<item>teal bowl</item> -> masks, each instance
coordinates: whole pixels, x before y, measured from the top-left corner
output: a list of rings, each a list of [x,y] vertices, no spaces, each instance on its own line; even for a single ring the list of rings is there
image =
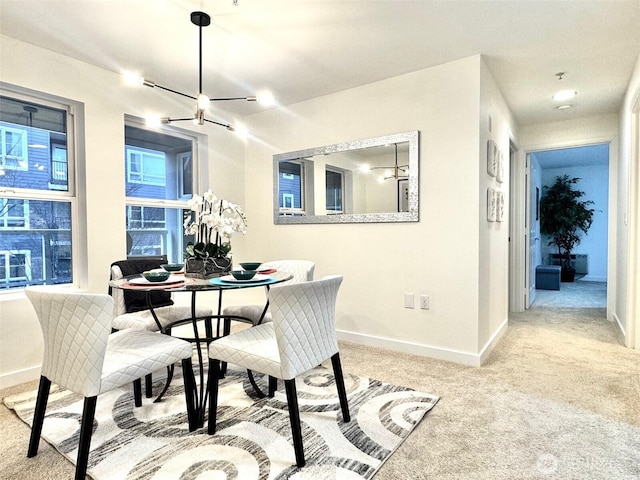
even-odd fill
[[[245,270],[256,270],[260,267],[261,263],[262,262],[243,262],[238,264]]]
[[[185,266],[181,263],[177,263],[173,264],[164,264],[160,266],[165,270],[169,272],[176,272],[181,271],[184,267]]]
[[[169,278],[170,274],[170,272],[166,271],[148,271],[141,274],[145,277],[144,278],[150,282],[161,282],[165,281]]]
[[[231,275],[237,280],[248,280],[252,279],[255,275],[256,274],[256,270],[233,270],[232,272],[231,270]]]

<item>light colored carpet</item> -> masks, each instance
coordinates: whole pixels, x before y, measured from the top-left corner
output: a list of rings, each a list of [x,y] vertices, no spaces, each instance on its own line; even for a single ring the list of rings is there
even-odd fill
[[[640,473],[640,354],[620,345],[614,325],[605,320],[604,309],[566,308],[534,308],[524,313],[511,315],[508,331],[483,367],[477,368],[346,343],[340,344],[344,371],[440,395],[439,403],[375,475],[374,480],[427,480],[504,479],[639,480]],[[71,478],[72,464],[42,441],[37,458],[25,459],[29,428],[3,405],[0,409],[0,436],[3,440],[0,478],[26,480]],[[37,387],[32,382],[0,392],[1,397]]]
[[[531,308],[555,307],[557,308],[570,307],[601,308],[606,308],[606,296],[607,282],[596,282],[580,280],[573,282],[565,282],[561,283],[560,290],[547,290],[537,289],[535,300]]]

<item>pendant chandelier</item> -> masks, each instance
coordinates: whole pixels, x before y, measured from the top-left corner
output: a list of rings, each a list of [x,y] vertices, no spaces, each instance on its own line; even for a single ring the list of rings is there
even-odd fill
[[[392,179],[398,180],[401,179],[407,179],[409,174],[409,165],[398,165],[398,144],[394,142],[395,158],[394,166],[381,166],[371,167],[366,164],[361,166],[361,170],[366,173],[367,172],[377,170],[384,170],[383,174],[378,177],[378,182],[382,184],[385,180]]]
[[[191,22],[199,28],[199,66],[198,89],[197,95],[188,94],[156,83],[154,81],[132,74],[127,73],[125,76],[128,83],[142,85],[153,88],[158,88],[190,99],[195,100],[195,112],[193,116],[184,118],[163,117],[159,118],[159,122],[163,124],[169,124],[174,122],[191,121],[195,124],[204,126],[205,122],[215,124],[226,128],[231,131],[235,130],[232,125],[212,120],[206,117],[206,110],[212,102],[245,100],[243,101],[253,102],[257,101],[263,104],[268,105],[273,103],[273,99],[269,95],[264,95],[260,97],[256,96],[212,98],[203,93],[203,75],[202,28],[211,25],[211,17],[206,13],[199,11],[195,11],[190,14]],[[148,119],[147,123],[153,123],[153,119]]]

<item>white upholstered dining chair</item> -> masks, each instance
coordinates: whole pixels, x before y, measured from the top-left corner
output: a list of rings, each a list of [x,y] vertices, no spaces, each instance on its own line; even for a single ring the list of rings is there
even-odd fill
[[[307,260],[279,260],[262,263],[260,269],[273,269],[290,273],[293,277],[286,283],[295,283],[313,280],[315,266],[314,262]],[[271,314],[268,310],[268,306],[264,304],[259,305],[252,304],[248,305],[233,305],[224,308],[223,315],[227,319],[231,319],[238,321],[255,325],[271,321]],[[228,329],[228,320],[225,329]]]
[[[111,333],[111,326],[114,306],[112,297],[106,294],[72,293],[48,287],[26,287],[25,293],[35,309],[44,338],[44,355],[27,457],[37,455],[50,389],[52,382],[84,397],[84,402],[75,475],[75,480],[85,480],[97,399],[98,395],[133,382],[136,390],[136,398],[140,400],[141,392],[140,378],[178,361],[182,362],[189,429],[195,430],[195,382],[192,369],[192,347],[189,342],[172,337],[142,330],[127,330]]]
[[[297,467],[305,466],[305,459],[295,380],[296,377],[316,367],[326,360],[331,359],[343,420],[349,422],[350,416],[338,348],[335,326],[335,308],[338,289],[342,281],[342,276],[330,276],[316,281],[276,285],[271,288],[268,295],[272,314],[272,321],[228,335],[211,343],[209,347],[210,366],[208,387],[210,394],[208,433],[215,434],[216,426],[220,362],[228,362],[249,370],[255,371],[284,380]]]
[[[113,288],[109,290],[114,299],[114,315],[113,326],[114,330],[120,330],[128,328],[153,331],[157,331],[176,321],[191,318],[192,314],[190,306],[175,306],[170,292],[151,292],[151,299],[158,322],[156,322],[146,302],[146,292],[138,291],[134,292]],[[118,280],[132,274],[139,274],[146,270],[159,267],[161,262],[145,261],[132,259],[115,262],[111,265],[111,280]],[[213,312],[211,307],[201,306],[196,306],[196,317],[203,317],[211,316]]]
[[[114,331],[128,329],[145,330],[157,332],[174,322],[192,317],[191,306],[175,306],[171,292],[154,291],[150,293],[150,300],[153,307],[153,314],[149,308],[147,292],[123,290],[109,287],[109,293],[114,299],[114,315],[112,325]],[[110,280],[119,280],[129,275],[140,274],[147,270],[159,268],[166,261],[166,257],[140,258],[133,258],[112,262],[110,273]],[[195,313],[198,318],[212,316],[212,308],[205,306],[196,306]],[[145,378],[145,395],[148,399],[153,395],[152,388],[152,377],[150,373]],[[173,374],[173,365],[168,368],[167,379],[162,395],[167,388]],[[164,332],[170,334],[170,329]]]

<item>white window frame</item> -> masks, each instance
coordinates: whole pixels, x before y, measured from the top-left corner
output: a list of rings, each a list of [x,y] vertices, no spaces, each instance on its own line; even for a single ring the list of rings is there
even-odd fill
[[[0,95],[31,103],[35,103],[65,111],[66,115],[67,173],[67,190],[39,190],[23,188],[6,188],[0,187],[0,196],[7,198],[69,202],[71,211],[72,259],[72,286],[83,288],[88,283],[86,230],[87,222],[79,219],[86,219],[86,178],[82,168],[78,168],[78,162],[84,162],[84,158],[77,155],[78,147],[77,139],[84,136],[83,124],[77,120],[85,115],[83,103],[10,84],[0,81]],[[0,296],[14,294],[18,289],[0,290]]]
[[[196,169],[192,152],[185,152],[177,154],[177,158],[179,162],[182,167],[178,174],[178,197],[183,200],[189,200],[192,196],[193,193],[185,193],[184,184],[185,179],[183,173],[185,169],[187,163],[191,163],[191,167],[192,175]],[[192,190],[194,189],[195,185],[192,184]],[[193,183],[193,177],[192,180]]]
[[[207,159],[208,141],[206,135],[170,125],[162,125],[154,128],[164,134],[185,138],[192,141],[192,150],[191,154],[192,168],[192,179],[194,192],[204,192],[210,187],[206,182],[208,175]],[[191,195],[178,196],[178,200],[156,199],[140,197],[125,197],[125,203],[126,207],[154,207],[166,209],[170,209],[189,210],[187,202],[191,197]],[[125,124],[135,127],[146,129],[145,120],[137,117],[125,115]],[[171,249],[173,246],[163,244],[161,248]],[[180,174],[177,179],[182,182],[182,175]],[[183,188],[180,185],[180,193]]]
[[[285,216],[296,215],[306,215],[306,201],[307,179],[307,163],[303,161],[289,160],[285,163],[291,163],[300,165],[300,186],[301,190],[300,194],[301,202],[301,207],[299,208],[288,207],[284,206],[279,208],[279,215]],[[280,192],[280,187],[278,181],[278,190],[284,205],[289,197],[293,198],[294,195]],[[293,180],[294,178],[294,174],[289,174],[281,173],[278,165],[278,178]]]
[[[135,205],[127,205],[127,220],[131,229],[131,223],[134,217],[131,215],[132,209],[139,208],[141,213],[140,218],[140,226],[139,228],[147,230],[145,220],[145,214],[144,216],[145,209],[154,208],[160,208],[164,210],[164,207],[155,207]],[[154,227],[160,230],[166,230],[166,215],[165,215],[162,226]]]

